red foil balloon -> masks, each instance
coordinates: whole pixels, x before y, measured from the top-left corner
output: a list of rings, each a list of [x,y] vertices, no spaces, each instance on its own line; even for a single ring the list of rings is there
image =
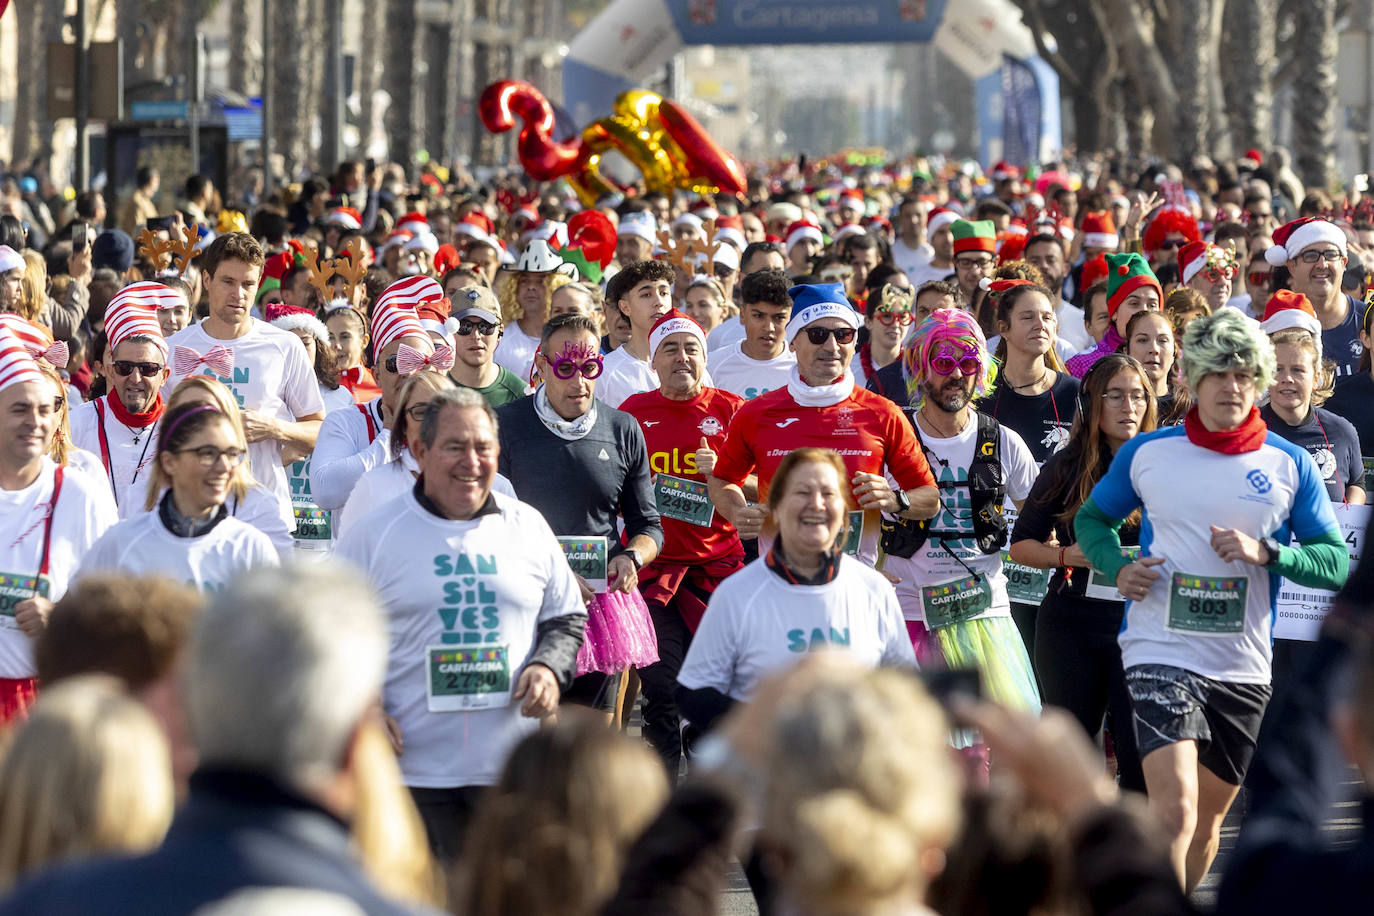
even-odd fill
[[[553,180],[574,171],[583,152],[581,139],[565,142],[555,141],[552,136],[555,119],[552,107],[543,94],[529,83],[517,80],[502,80],[489,85],[478,100],[479,115],[485,127],[494,133],[501,133],[514,128],[517,118],[524,123],[518,137],[517,154],[523,168],[530,177],[539,181]]]
[[[683,152],[686,158],[686,173],[691,176],[702,176],[729,193],[744,193],[746,189],[746,178],[740,163],[720,146],[685,108],[671,100],[663,99],[658,106],[658,115],[666,133]]]

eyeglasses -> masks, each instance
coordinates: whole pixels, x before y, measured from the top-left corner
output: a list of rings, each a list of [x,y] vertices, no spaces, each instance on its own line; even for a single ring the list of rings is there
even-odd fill
[[[1256,286],[1267,286],[1270,282],[1272,278],[1272,272],[1265,272],[1251,272],[1247,274],[1247,281],[1249,285]]]
[[[1337,249],[1332,248],[1319,251],[1313,251],[1309,250],[1301,252],[1298,259],[1304,263],[1309,264],[1314,264],[1319,261],[1334,262],[1343,258],[1343,254]]]
[[[412,405],[406,408],[405,413],[410,419],[417,423],[422,423],[430,411],[430,402]]]
[[[464,337],[470,336],[475,331],[479,333],[484,337],[491,336],[498,331],[498,326],[484,321],[477,321],[461,320],[458,325],[457,330],[457,335]]]
[[[1229,267],[1223,269],[1214,267],[1205,270],[1204,275],[1209,282],[1218,282],[1223,279],[1234,279],[1236,272],[1235,268]]]
[[[603,356],[598,355],[581,362],[566,357],[553,360],[546,354],[541,354],[553,370],[555,376],[562,380],[568,380],[580,372],[585,379],[594,379],[600,376],[604,368]]]
[[[196,448],[190,448],[175,450],[173,454],[180,454],[191,453],[195,455],[199,465],[204,468],[214,467],[222,456],[231,468],[239,466],[243,461],[246,455],[246,451],[236,448],[221,450],[212,446],[203,446]]]
[[[165,366],[152,362],[139,362],[118,360],[113,363],[113,368],[116,374],[121,377],[126,377],[137,371],[143,378],[150,378],[156,376],[163,370]]]
[[[842,345],[847,345],[853,342],[858,332],[853,328],[847,327],[829,328],[809,326],[803,329],[810,343],[817,346],[823,345],[832,334],[837,344]]]
[[[1128,399],[1133,407],[1140,407],[1145,405],[1148,396],[1143,392],[1137,391],[1127,393],[1119,391],[1107,391],[1102,396],[1104,403],[1113,408],[1121,408]]]
[[[910,311],[901,311],[885,309],[880,309],[875,311],[874,316],[880,323],[889,326],[896,324],[905,325],[909,325],[913,323],[914,318]]]
[[[1155,250],[1164,251],[1176,249],[1185,244],[1186,240],[1164,239],[1157,245]]]
[[[990,258],[956,258],[954,262],[956,269],[969,269],[987,270],[992,267],[994,260]]]
[[[832,268],[823,269],[820,275],[823,282],[833,282],[851,279],[853,275],[853,268]]]
[[[953,348],[947,346],[942,348],[940,353],[931,359],[930,365],[932,370],[939,375],[951,375],[957,368],[963,376],[978,376],[983,370],[982,362],[977,347],[967,347],[955,357]]]

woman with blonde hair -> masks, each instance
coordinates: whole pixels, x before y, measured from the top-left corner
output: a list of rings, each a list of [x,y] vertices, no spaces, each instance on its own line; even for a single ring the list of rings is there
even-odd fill
[[[58,427],[48,456],[57,464],[76,468],[98,480],[108,481],[99,457],[92,453],[77,447],[71,442],[70,412],[67,387],[57,370],[45,360],[37,360],[39,371],[55,385]]]
[[[452,911],[475,916],[521,916],[535,913],[592,916],[610,899],[618,884],[627,849],[658,813],[669,794],[663,766],[645,746],[608,729],[593,715],[564,716],[556,726],[528,735],[510,754],[500,779],[483,800],[467,835],[475,841],[466,849],[456,879]]]
[[[294,550],[294,515],[289,504],[284,504],[274,492],[259,483],[252,477],[250,463],[244,462],[231,488],[227,503],[229,514],[266,535],[283,561],[292,558]],[[182,380],[167,399],[166,411],[184,403],[213,404],[227,418],[236,437],[239,448],[247,450],[247,443],[240,411],[236,398],[224,384],[209,376],[193,375]],[[169,484],[159,473],[156,460],[149,481],[146,509],[152,510]]]
[[[51,864],[111,853],[135,854],[149,850],[161,841],[172,818],[174,799],[170,751],[161,729],[141,704],[124,694],[114,679],[101,676],[81,676],[50,687],[16,732],[0,767],[0,892],[9,889],[18,879]]]

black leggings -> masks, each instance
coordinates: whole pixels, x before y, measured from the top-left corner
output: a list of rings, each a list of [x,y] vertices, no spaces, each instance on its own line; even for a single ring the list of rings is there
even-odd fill
[[[1108,717],[1121,788],[1144,793],[1145,788],[1118,638],[1124,607],[1118,603],[1049,594],[1043,602],[1036,618],[1034,664],[1045,703],[1065,709],[1079,721],[1087,734],[1095,737],[1102,729],[1104,716]]]
[[[677,684],[677,677],[692,639],[691,632],[676,607],[650,604],[649,609],[657,635],[659,662],[638,669],[644,701],[642,713],[642,734],[663,760],[672,784],[676,784],[682,753],[681,722],[674,695]]]

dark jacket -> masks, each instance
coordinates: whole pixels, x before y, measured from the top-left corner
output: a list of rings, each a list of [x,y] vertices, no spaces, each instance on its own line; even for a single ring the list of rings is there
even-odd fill
[[[50,869],[19,886],[0,906],[0,916],[42,916],[46,914],[138,914],[142,916],[182,916],[245,888],[293,887],[318,890],[350,899],[369,915],[392,916],[422,912],[388,900],[368,881],[351,851],[348,827],[323,809],[263,775],[241,771],[201,770],[192,775],[190,797],[176,816],[161,848],[138,858],[107,858]]]

